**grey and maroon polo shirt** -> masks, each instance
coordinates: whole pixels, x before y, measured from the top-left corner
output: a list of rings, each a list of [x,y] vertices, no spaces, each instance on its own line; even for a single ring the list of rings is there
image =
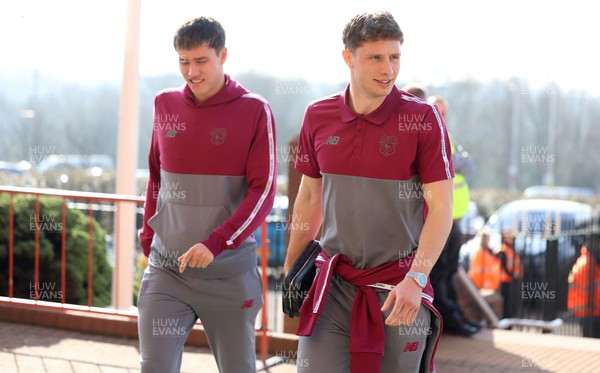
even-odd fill
[[[322,244],[329,257],[341,252],[348,257],[357,269],[369,269],[406,256],[416,249],[426,214],[426,208],[422,184],[454,178],[449,141],[444,122],[434,106],[394,87],[380,107],[366,115],[356,114],[348,104],[349,85],[345,91],[313,102],[307,108],[301,130],[295,168],[304,175],[315,178],[323,177],[322,202],[323,223],[321,239]]]

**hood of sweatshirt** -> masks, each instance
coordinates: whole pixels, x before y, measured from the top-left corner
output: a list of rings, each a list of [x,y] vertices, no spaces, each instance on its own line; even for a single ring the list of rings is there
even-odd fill
[[[205,107],[218,105],[232,101],[250,92],[246,89],[228,75],[224,73],[225,84],[220,91],[208,99],[202,102],[197,101],[193,93],[187,84],[184,85],[183,92],[186,104],[195,107]]]

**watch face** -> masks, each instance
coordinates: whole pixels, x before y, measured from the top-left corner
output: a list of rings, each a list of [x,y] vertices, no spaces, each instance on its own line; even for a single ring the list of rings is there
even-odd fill
[[[421,287],[425,287],[427,283],[427,278],[424,274],[420,273],[417,276],[417,278],[418,282]]]
[[[414,272],[411,272],[407,273],[407,276],[412,278],[416,281],[419,286],[423,288],[426,286],[427,282],[427,276],[422,273]]]

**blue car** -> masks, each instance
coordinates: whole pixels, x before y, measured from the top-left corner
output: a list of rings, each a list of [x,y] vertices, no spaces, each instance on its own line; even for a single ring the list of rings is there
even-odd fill
[[[282,267],[285,259],[286,241],[286,231],[289,225],[289,219],[287,216],[288,200],[287,196],[276,196],[274,206],[271,212],[266,219],[267,223],[268,265],[270,267]],[[258,264],[260,264],[261,256],[261,248],[260,244],[261,240],[261,228],[256,230],[254,235],[257,242],[257,248]]]

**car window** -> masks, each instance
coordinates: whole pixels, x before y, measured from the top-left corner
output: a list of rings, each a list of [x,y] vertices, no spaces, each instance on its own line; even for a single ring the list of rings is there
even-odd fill
[[[543,235],[554,234],[558,232],[566,232],[574,230],[588,218],[590,213],[581,211],[541,211],[513,211],[506,213],[501,213],[494,216],[490,219],[490,229],[496,231],[501,232],[507,230],[516,234],[520,233],[525,234],[539,234]]]

